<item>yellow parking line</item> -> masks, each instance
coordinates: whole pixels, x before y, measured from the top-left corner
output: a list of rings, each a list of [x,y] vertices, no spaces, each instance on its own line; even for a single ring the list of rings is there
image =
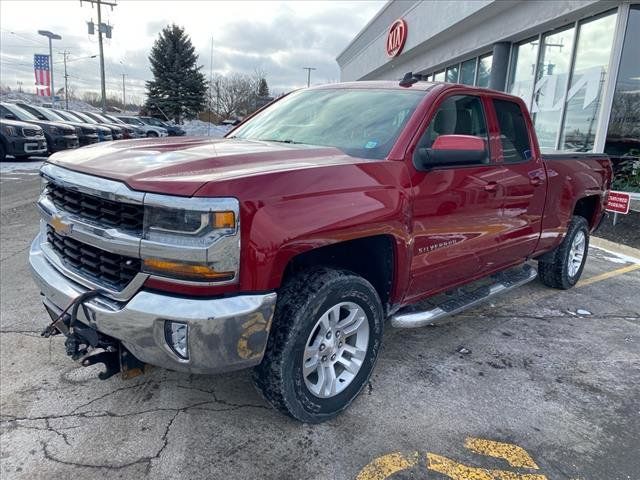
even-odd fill
[[[383,480],[398,472],[414,467],[418,462],[420,453],[416,452],[406,455],[399,452],[395,452],[384,455],[375,459],[362,469],[355,480]]]
[[[428,469],[442,474],[453,480],[547,480],[546,475],[536,474],[522,474],[502,470],[488,469],[467,466],[443,456],[431,453],[427,453],[427,467]]]
[[[479,454],[504,459],[512,466],[538,470],[538,466],[527,452],[521,447],[517,445],[478,438],[469,437],[465,441],[464,447]]]
[[[640,269],[640,264],[633,264],[611,271],[609,271],[581,281],[577,285],[577,287],[585,286],[589,285],[621,275],[626,273]]]

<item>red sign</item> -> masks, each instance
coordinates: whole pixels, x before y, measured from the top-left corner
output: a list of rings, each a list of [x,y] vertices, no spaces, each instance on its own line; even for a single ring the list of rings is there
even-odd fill
[[[389,57],[395,57],[401,53],[406,41],[407,35],[407,23],[402,19],[397,19],[390,27],[387,38],[386,45],[386,52]]]
[[[607,202],[606,209],[607,211],[624,214],[628,214],[630,206],[630,195],[629,193],[614,191],[610,191]]]

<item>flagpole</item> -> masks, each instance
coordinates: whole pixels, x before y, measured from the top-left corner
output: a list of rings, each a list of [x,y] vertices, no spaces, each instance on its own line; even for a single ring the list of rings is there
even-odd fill
[[[55,98],[54,75],[53,67],[52,44],[52,40],[61,40],[61,36],[45,30],[39,30],[38,34],[42,35],[48,38],[49,44],[49,61],[50,83],[50,98],[52,107],[55,107]]]

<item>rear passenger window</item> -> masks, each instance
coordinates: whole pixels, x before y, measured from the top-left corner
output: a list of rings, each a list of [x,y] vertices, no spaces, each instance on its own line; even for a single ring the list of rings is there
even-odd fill
[[[524,115],[519,105],[514,102],[494,99],[493,102],[496,113],[500,131],[500,137],[503,153],[505,163],[515,163],[531,159],[531,149],[529,141],[529,137]]]

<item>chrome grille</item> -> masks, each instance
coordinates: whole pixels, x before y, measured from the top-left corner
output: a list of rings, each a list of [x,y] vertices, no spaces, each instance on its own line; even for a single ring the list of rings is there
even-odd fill
[[[99,284],[121,291],[134,277],[140,270],[142,262],[138,259],[112,253],[83,243],[72,238],[60,236],[51,226],[47,224],[47,240],[66,267],[76,271]]]
[[[117,228],[135,234],[141,235],[143,226],[143,206],[112,201],[64,187],[50,182],[47,187],[49,196],[57,209],[70,213],[78,217],[108,228]]]

